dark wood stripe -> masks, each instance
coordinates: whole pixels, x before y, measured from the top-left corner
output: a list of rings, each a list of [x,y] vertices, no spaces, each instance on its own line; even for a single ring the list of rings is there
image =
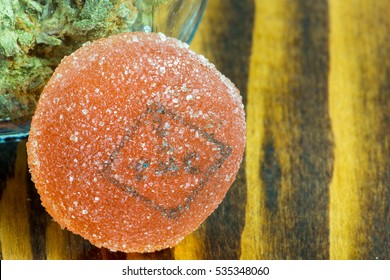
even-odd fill
[[[9,142],[11,143],[1,143],[0,146],[0,200],[1,202],[3,190],[5,189],[6,185],[7,179],[13,176],[14,174],[14,167],[16,159],[17,149],[17,143],[13,142]]]
[[[328,106],[328,78],[329,66],[328,33],[329,29],[327,1],[301,0],[298,9],[302,13],[301,22],[302,41],[300,43],[301,70],[299,91],[297,95],[299,102],[298,110],[300,135],[295,139],[298,153],[291,171],[292,183],[297,189],[292,199],[292,205],[297,217],[291,232],[296,241],[290,249],[292,258],[315,259],[327,259],[329,255],[329,238],[328,211],[329,189],[333,168],[333,153],[332,136]]]
[[[219,16],[215,17],[214,22],[215,29],[211,31],[214,34],[210,38],[209,46],[212,50],[212,61],[220,71],[235,83],[243,98],[243,103],[246,104],[248,74],[249,68],[249,62],[252,39],[252,34],[254,19],[254,0],[248,0],[240,1],[230,0],[228,1],[219,1],[218,12]],[[204,256],[205,259],[239,259],[241,250],[240,237],[245,224],[245,214],[246,188],[244,187],[246,184],[245,172],[243,164],[234,182],[223,201],[216,211],[206,220],[206,230]],[[226,57],[227,52],[230,56]],[[210,1],[209,5],[213,5]]]
[[[264,128],[265,133],[262,148],[262,158],[259,172],[264,188],[266,214],[267,234],[269,239],[268,251],[262,257],[276,259],[327,259],[329,255],[329,241],[328,210],[329,186],[332,174],[333,156],[332,135],[327,103],[329,58],[328,49],[328,13],[326,1],[303,1],[298,1],[297,6],[290,8],[298,14],[291,14],[291,32],[284,43],[287,69],[281,69],[275,75],[286,75],[286,86],[281,83],[275,86],[281,91],[271,94],[264,92],[265,107]],[[282,110],[283,114],[278,116],[278,110]]]
[[[379,89],[380,95],[378,99],[378,108],[381,108],[380,121],[380,129],[381,133],[376,137],[380,140],[381,153],[383,158],[383,165],[381,168],[379,183],[376,190],[371,193],[371,197],[369,197],[369,204],[365,206],[364,214],[373,213],[372,221],[370,226],[366,228],[366,233],[369,238],[369,247],[365,256],[362,256],[363,259],[383,259],[390,260],[390,138],[389,134],[390,130],[390,100],[389,96],[390,90],[390,63],[388,60],[383,64],[383,76],[381,80]],[[387,38],[383,41],[386,42],[378,52],[381,58],[390,56],[390,47],[388,43],[390,40],[390,28],[388,25],[387,32]],[[382,56],[382,51],[387,52],[386,56]]]
[[[264,184],[265,200],[265,207],[270,213],[271,217],[277,213],[278,209],[278,201],[279,193],[281,189],[281,168],[279,160],[274,145],[272,137],[269,137],[268,141],[264,143],[263,148],[264,156],[263,161],[260,167],[259,173]]]
[[[378,63],[372,66],[379,70],[377,70],[379,74],[377,78],[378,87],[376,97],[373,101],[375,110],[371,114],[365,117],[372,118],[372,122],[378,123],[378,129],[370,136],[365,139],[372,139],[366,145],[368,153],[369,164],[373,167],[371,170],[366,170],[368,180],[361,185],[362,192],[362,209],[361,234],[367,237],[364,245],[358,258],[365,259],[390,259],[390,172],[390,95],[390,61],[382,58],[390,56],[390,31],[389,20],[386,22],[380,22],[384,36],[378,43],[377,48],[373,54],[372,62]],[[361,88],[367,93],[373,90],[362,80]],[[368,60],[362,62],[362,68],[366,64]],[[370,131],[371,127],[367,127],[367,131]],[[380,162],[380,166],[376,165]]]

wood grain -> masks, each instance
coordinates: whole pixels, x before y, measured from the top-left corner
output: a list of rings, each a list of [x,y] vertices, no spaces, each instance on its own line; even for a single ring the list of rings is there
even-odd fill
[[[328,24],[327,3],[320,1],[282,1],[256,1],[256,16],[249,82],[247,119],[248,131],[246,171],[248,179],[247,192],[253,194],[248,198],[246,227],[243,236],[243,258],[255,259],[259,258],[284,259],[328,259],[328,188],[332,171],[333,155],[332,135],[327,105],[328,45]]]
[[[236,180],[220,206],[200,227],[174,248],[148,254],[125,254],[95,247],[81,237],[59,227],[42,207],[27,167],[25,142],[0,144],[0,259],[272,259],[390,259],[390,52],[390,2],[371,0],[346,1],[330,0],[209,0],[206,13],[190,48],[205,55],[217,68],[234,82],[241,91],[247,115],[247,145],[244,159]]]
[[[31,240],[29,233],[28,198],[26,184],[25,184],[28,171],[25,163],[26,161],[26,154],[22,144],[18,146],[11,144],[9,149],[2,145],[2,150],[1,154],[9,154],[12,163],[14,163],[14,166],[8,166],[5,164],[0,164],[6,170],[10,170],[10,173],[6,172],[5,176],[11,175],[2,187],[1,195],[0,214],[1,227],[0,228],[1,252],[1,257],[5,256],[10,259],[15,259],[19,258],[24,259],[32,259]],[[17,146],[18,150],[14,150]]]
[[[335,168],[330,191],[330,227],[331,231],[330,256],[335,259],[390,259],[390,212],[389,208],[390,194],[390,121],[390,19],[383,11],[390,10],[390,1],[340,1],[332,0],[330,4],[331,31],[330,36],[330,51],[332,55],[329,82],[329,102],[335,141]]]

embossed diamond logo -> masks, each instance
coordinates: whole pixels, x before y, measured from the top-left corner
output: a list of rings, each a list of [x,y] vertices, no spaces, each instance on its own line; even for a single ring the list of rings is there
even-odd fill
[[[103,177],[135,199],[140,200],[148,206],[154,208],[169,218],[177,218],[188,209],[196,197],[216,171],[221,167],[223,163],[231,154],[232,148],[226,145],[188,120],[158,104],[154,103],[148,106],[144,114],[140,115],[132,127],[129,127],[118,147],[113,151],[108,162],[103,169]]]

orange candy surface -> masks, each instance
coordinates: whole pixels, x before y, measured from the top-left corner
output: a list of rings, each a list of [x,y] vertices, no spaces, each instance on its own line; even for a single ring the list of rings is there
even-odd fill
[[[30,136],[27,145],[29,167],[43,205],[52,217],[63,227],[82,236],[98,247],[105,247],[113,251],[134,252],[150,252],[174,246],[195,229],[216,209],[234,180],[242,159],[245,143],[245,115],[241,97],[234,85],[203,57],[190,50],[187,45],[177,40],[154,33],[125,33],[96,41],[81,48],[63,60],[42,93],[31,126]]]

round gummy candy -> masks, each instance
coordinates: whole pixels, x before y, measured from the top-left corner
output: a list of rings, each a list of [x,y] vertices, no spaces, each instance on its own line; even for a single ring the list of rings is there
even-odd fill
[[[64,228],[82,236],[98,247],[105,247],[113,251],[134,252],[150,252],[174,246],[195,229],[216,209],[234,180],[242,159],[245,142],[245,115],[241,97],[235,86],[202,56],[191,51],[186,44],[158,33],[124,33],[87,44],[63,60],[42,92],[31,126],[30,136],[27,145],[29,167],[43,205],[51,216]]]

